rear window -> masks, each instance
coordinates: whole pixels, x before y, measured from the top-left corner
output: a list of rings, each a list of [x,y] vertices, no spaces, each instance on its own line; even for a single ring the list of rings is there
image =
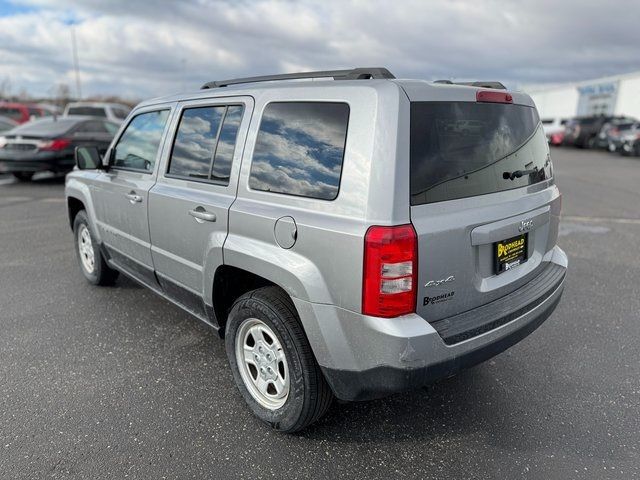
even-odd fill
[[[70,107],[68,110],[68,115],[82,115],[91,116],[106,117],[106,113],[104,108],[100,107],[80,106],[76,107]]]
[[[327,200],[334,200],[338,194],[346,139],[349,114],[349,106],[345,103],[305,102],[270,103],[265,109],[260,126],[253,156],[249,184],[252,189]]]
[[[78,123],[78,120],[74,119],[70,119],[58,118],[56,121],[51,118],[44,118],[46,119],[36,120],[15,128],[11,133],[16,135],[31,136],[49,136],[54,137],[65,133]]]
[[[521,105],[465,102],[412,102],[411,107],[410,148],[411,204],[416,205],[493,193],[534,184],[550,177],[551,171],[546,140],[535,108]],[[518,171],[521,176],[511,174]]]

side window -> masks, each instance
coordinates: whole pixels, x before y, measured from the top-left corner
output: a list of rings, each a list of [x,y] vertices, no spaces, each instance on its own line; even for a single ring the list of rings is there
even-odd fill
[[[349,114],[349,106],[345,103],[303,102],[269,103],[264,111],[257,138],[250,172],[249,185],[252,189],[327,200],[334,200],[338,195],[346,138]]]
[[[228,184],[231,166],[237,134],[243,111],[243,106],[234,105],[232,106],[213,106],[189,108],[184,110],[178,126],[168,170],[169,175],[205,180],[212,180],[218,183]]]
[[[215,153],[212,170],[212,179],[219,180],[228,184],[235,146],[237,133],[242,119],[243,110],[243,106],[238,105],[234,106],[229,106],[224,121],[220,134]]]
[[[113,166],[132,169],[148,171],[152,171],[155,163],[158,150],[161,140],[165,125],[169,115],[169,110],[159,110],[140,114],[134,117],[128,125],[119,140],[115,148]]]

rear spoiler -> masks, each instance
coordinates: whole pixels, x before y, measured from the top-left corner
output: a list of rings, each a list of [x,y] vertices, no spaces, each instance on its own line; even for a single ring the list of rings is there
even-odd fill
[[[449,80],[438,80],[432,83],[443,84],[459,85],[468,86],[486,88],[499,89],[506,90],[506,88],[501,82],[493,81],[484,81],[462,82],[453,82]]]

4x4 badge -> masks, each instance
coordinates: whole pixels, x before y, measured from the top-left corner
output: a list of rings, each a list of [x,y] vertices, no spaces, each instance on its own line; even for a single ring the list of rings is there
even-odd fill
[[[438,280],[434,280],[428,281],[425,285],[426,288],[431,287],[436,287],[442,284],[451,282],[455,281],[455,276],[452,275],[448,277],[443,279]]]

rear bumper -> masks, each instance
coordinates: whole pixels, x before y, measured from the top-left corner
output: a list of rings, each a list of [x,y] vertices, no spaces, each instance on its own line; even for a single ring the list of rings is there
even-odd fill
[[[496,301],[464,314],[467,319],[477,314],[490,329],[482,329],[476,336],[448,345],[435,328],[423,318],[413,314],[391,319],[369,317],[327,305],[312,304],[298,300],[294,300],[317,359],[336,396],[344,400],[365,400],[382,397],[398,392],[418,388],[489,359],[528,336],[548,318],[558,305],[563,291],[567,260],[566,255],[558,246],[546,256],[549,268],[556,270],[556,275],[547,275],[548,281],[545,285],[540,284],[525,295],[522,288]]]

